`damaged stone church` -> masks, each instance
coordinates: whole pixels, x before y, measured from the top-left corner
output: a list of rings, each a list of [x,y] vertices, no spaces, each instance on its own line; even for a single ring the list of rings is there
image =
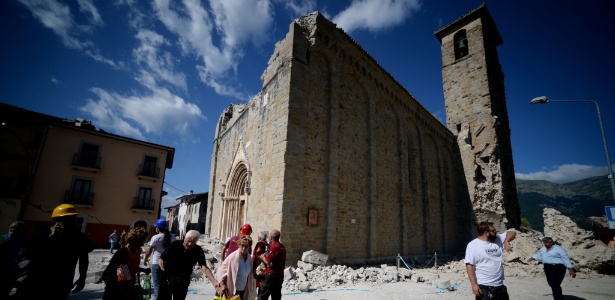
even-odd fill
[[[317,12],[301,17],[292,23],[285,38],[277,44],[262,77],[262,91],[245,104],[230,105],[221,115],[217,125],[212,156],[206,230],[210,237],[223,239],[236,234],[243,223],[250,223],[255,230],[254,239],[259,231],[280,228],[287,251],[287,265],[293,265],[305,250],[313,250],[328,254],[330,263],[371,263],[393,259],[399,254],[403,256],[451,255],[463,253],[465,246],[474,236],[475,221],[493,221],[499,230],[521,225],[517,199],[502,71],[495,48],[503,42],[486,6],[482,5],[434,34],[441,41],[443,82],[448,126],[443,125],[346,33]]]

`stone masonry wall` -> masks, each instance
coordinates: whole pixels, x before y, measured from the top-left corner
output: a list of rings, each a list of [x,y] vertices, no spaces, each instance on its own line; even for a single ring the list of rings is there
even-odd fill
[[[214,146],[210,179],[210,199],[207,218],[210,222],[206,230],[209,235],[223,240],[239,232],[231,232],[224,236],[219,236],[223,221],[221,217],[222,207],[222,195],[229,184],[233,165],[240,152],[245,158],[243,162],[251,174],[250,179],[251,188],[245,204],[246,217],[245,222],[250,223],[254,230],[252,237],[255,242],[258,233],[263,230],[280,229],[283,217],[282,213],[284,176],[284,157],[287,145],[288,101],[288,88],[290,76],[290,53],[286,52],[293,46],[286,39],[276,45],[276,49],[262,78],[264,82],[262,91],[247,104],[229,107],[221,116],[218,124]]]
[[[328,254],[332,261],[373,261],[393,257],[400,253],[404,255],[415,255],[459,252],[469,236],[470,207],[466,188],[456,180],[462,174],[454,138],[450,132],[434,118],[402,87],[348,36],[319,14],[313,14],[297,21],[292,64],[290,91],[288,145],[284,198],[284,228],[288,234],[302,238],[284,243],[292,246],[294,256],[311,249]],[[307,226],[308,209],[316,209],[319,213],[317,226]]]
[[[207,230],[212,238],[226,239],[218,234],[223,225],[220,216],[222,198],[220,194],[229,184],[229,177],[238,157],[245,157],[243,162],[251,173],[250,190],[246,203],[246,221],[254,227],[253,240],[259,231],[280,228],[283,242],[287,249],[287,265],[296,262],[306,250],[314,250],[327,254],[331,263],[352,262],[356,263],[375,262],[394,258],[397,254],[407,255],[460,254],[471,237],[471,205],[455,136],[426,110],[351,38],[317,12],[291,23],[286,39],[279,41],[262,77],[263,90],[247,104],[231,107],[220,117],[212,160],[208,217],[211,222]],[[316,225],[308,225],[308,210],[318,211]]]

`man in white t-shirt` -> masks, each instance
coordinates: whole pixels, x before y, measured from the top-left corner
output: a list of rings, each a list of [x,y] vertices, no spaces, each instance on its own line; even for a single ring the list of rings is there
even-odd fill
[[[481,222],[478,226],[478,237],[467,244],[465,259],[466,267],[473,291],[477,300],[486,299],[497,299],[508,300],[509,298],[506,288],[503,283],[504,279],[503,264],[503,250],[511,253],[512,249],[509,243],[515,238],[516,232],[511,230],[498,234],[491,222]]]

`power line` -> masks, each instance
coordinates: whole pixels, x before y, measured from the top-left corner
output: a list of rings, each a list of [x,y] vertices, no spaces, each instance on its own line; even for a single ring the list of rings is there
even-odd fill
[[[174,189],[185,194],[186,194],[188,193],[184,191],[177,188],[165,181],[163,181],[164,183],[165,184]]]

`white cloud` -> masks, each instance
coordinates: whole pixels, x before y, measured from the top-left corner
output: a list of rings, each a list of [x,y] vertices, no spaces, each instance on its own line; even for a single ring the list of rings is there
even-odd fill
[[[51,80],[51,82],[57,85],[61,83],[55,76],[52,76],[50,80]]]
[[[220,94],[229,95],[239,98],[246,98],[230,85],[225,83],[225,79],[235,75],[238,62],[243,56],[238,46],[250,40],[255,43],[260,39],[264,39],[273,19],[269,1],[252,1],[248,2],[239,0],[220,1],[210,0],[213,18],[198,0],[183,0],[181,5],[176,5],[171,9],[169,0],[156,0],[154,4],[157,16],[167,29],[177,36],[179,43],[184,54],[196,55],[204,64],[196,66],[202,82],[212,87]],[[215,37],[220,37],[220,45],[216,46],[214,42]]]
[[[19,0],[24,6],[30,10],[34,17],[40,21],[44,26],[50,29],[62,39],[63,44],[67,47],[75,49],[81,49],[87,46],[89,42],[80,41],[80,40],[74,36],[89,29],[85,26],[81,26],[76,23],[75,22],[68,6],[56,0]]]
[[[183,73],[175,71],[175,64],[177,60],[168,52],[159,50],[163,46],[168,46],[170,43],[161,35],[153,31],[141,29],[137,34],[136,37],[140,42],[139,47],[133,50],[133,55],[137,64],[139,64],[151,74],[155,75],[156,80],[161,80],[169,83],[174,86],[178,87],[185,91],[187,90],[186,76]]]
[[[93,3],[93,0],[77,0],[79,6],[79,10],[84,13],[87,13],[91,15],[91,22],[97,25],[103,25],[104,23],[97,9]]]
[[[117,62],[104,56],[100,54],[98,49],[88,49],[84,51],[84,55],[85,54],[90,57],[96,61],[104,63],[114,68],[119,69],[124,68],[125,66],[124,62],[119,61]]]
[[[130,136],[141,140],[145,140],[145,138],[141,131],[125,120],[119,117],[122,113],[122,109],[118,104],[118,99],[122,99],[123,97],[115,93],[110,93],[104,90],[97,88],[92,88],[91,91],[98,96],[99,99],[95,100],[91,99],[86,100],[86,104],[79,109],[93,117],[94,125],[100,128],[114,131],[121,135]]]
[[[526,174],[519,173],[515,173],[516,179],[529,180],[544,180],[556,183],[564,183],[571,182],[596,176],[604,175],[608,174],[607,166],[602,167],[598,166],[583,165],[577,164],[566,164],[554,167],[553,169],[549,170],[534,172]]]
[[[366,29],[372,31],[377,31],[381,29],[389,28],[403,23],[411,15],[413,11],[418,11],[421,7],[421,0],[354,0],[349,7],[334,17],[332,21],[348,33],[360,29]]]
[[[139,127],[144,129],[146,133],[162,134],[167,133],[178,133],[185,139],[192,139],[191,129],[196,126],[201,119],[205,119],[199,107],[192,103],[188,103],[178,96],[172,94],[167,89],[156,87],[154,79],[145,75],[140,78],[140,82],[149,89],[148,94],[127,96],[97,88],[90,89],[99,99],[88,99],[81,110],[91,115],[96,125],[105,129],[114,131],[121,135],[125,135],[145,140],[145,136]]]
[[[116,62],[100,54],[98,49],[94,46],[92,42],[81,37],[82,34],[92,32],[92,27],[89,25],[81,25],[75,22],[69,6],[66,5],[57,0],[17,0],[24,6],[31,11],[32,15],[46,27],[52,30],[55,34],[59,36],[63,44],[69,48],[83,51],[83,53],[99,62],[105,63],[117,68],[121,67],[122,63]],[[104,24],[100,15],[91,0],[79,0],[80,11],[89,14],[93,25],[100,25]]]
[[[233,49],[249,40],[258,45],[268,40],[268,30],[273,22],[273,17],[271,13],[273,9],[269,1],[265,0],[250,1],[238,0],[211,0],[210,3],[216,26],[217,31],[223,38],[224,46]]]
[[[293,18],[299,17],[310,13],[315,11],[316,7],[316,0],[297,0],[293,1],[283,0],[275,0],[276,4],[280,4],[284,5],[285,9],[291,11]]]
[[[178,203],[178,202],[174,197],[167,195],[162,198],[161,205],[162,210],[161,211],[161,215],[162,217],[166,216],[167,211],[163,208],[165,208],[177,205]]]

